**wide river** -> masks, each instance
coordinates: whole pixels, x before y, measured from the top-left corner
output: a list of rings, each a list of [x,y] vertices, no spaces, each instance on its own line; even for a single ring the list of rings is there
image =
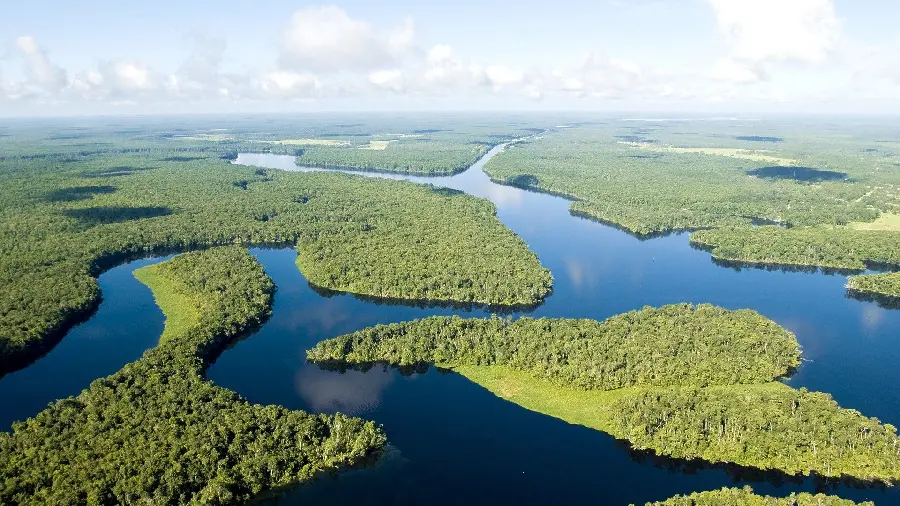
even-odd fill
[[[900,504],[898,488],[865,487],[722,466],[710,466],[634,453],[606,434],[531,412],[497,397],[460,376],[435,370],[411,375],[380,367],[366,372],[328,372],[305,362],[305,351],[318,341],[379,323],[395,322],[438,314],[487,315],[482,310],[384,305],[342,294],[327,297],[312,289],[296,267],[293,249],[253,250],[278,287],[273,316],[260,330],[224,353],[209,371],[209,378],[255,402],[319,412],[342,412],[383,423],[390,441],[389,451],[375,467],[351,471],[294,490],[272,503],[282,505],[331,503],[384,505],[407,504],[639,504],[681,493],[750,484],[760,494],[787,495],[793,491],[829,491],[850,499],[876,501],[878,505]],[[752,308],[796,333],[803,347],[804,363],[787,383],[833,394],[841,405],[900,425],[900,312],[844,297],[845,276],[721,267],[712,262],[708,253],[690,248],[686,233],[643,241],[608,226],[571,216],[565,199],[494,184],[482,171],[483,163],[502,148],[496,148],[468,170],[456,176],[427,178],[380,174],[363,175],[403,179],[453,188],[495,202],[501,222],[522,237],[555,277],[553,295],[529,315],[602,319],[634,309],[680,302],[711,303],[733,309]],[[33,415],[54,399],[76,394],[95,379],[112,373],[156,343],[164,321],[148,290],[130,275],[135,268],[162,260],[158,258],[124,264],[100,275],[103,302],[91,319],[73,328],[55,349],[28,368],[0,378],[0,429]],[[293,171],[314,170],[297,167],[292,156],[241,154],[236,163]]]

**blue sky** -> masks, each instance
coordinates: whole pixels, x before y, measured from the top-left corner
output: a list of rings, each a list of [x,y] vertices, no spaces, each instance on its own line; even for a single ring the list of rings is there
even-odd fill
[[[235,111],[418,110],[579,110],[620,112],[799,113],[900,113],[900,38],[893,25],[900,16],[900,2],[893,0],[694,0],[418,1],[310,3],[284,0],[157,2],[11,0],[0,18],[0,116]]]

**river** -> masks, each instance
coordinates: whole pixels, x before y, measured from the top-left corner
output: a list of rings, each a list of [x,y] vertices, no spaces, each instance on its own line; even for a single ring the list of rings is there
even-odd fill
[[[681,493],[750,484],[760,493],[786,495],[793,491],[830,490],[846,498],[875,500],[879,505],[900,503],[897,489],[863,488],[721,466],[708,466],[635,454],[605,434],[531,412],[499,398],[458,375],[435,370],[409,375],[379,367],[367,372],[330,372],[305,363],[305,350],[321,340],[377,324],[441,314],[485,316],[486,311],[379,304],[344,294],[326,296],[312,289],[295,266],[293,249],[252,249],[278,287],[272,318],[256,333],[225,352],[209,370],[209,378],[255,402],[321,412],[343,412],[383,423],[392,446],[375,467],[351,471],[299,488],[271,503],[282,505],[317,503],[391,505],[400,503],[459,504],[639,504]],[[451,177],[414,177],[377,173],[362,175],[405,179],[457,189],[495,202],[500,220],[525,240],[555,277],[553,295],[528,315],[603,319],[629,310],[678,302],[711,303],[732,309],[752,308],[798,334],[805,362],[787,383],[833,394],[842,405],[897,425],[900,420],[900,371],[894,365],[900,357],[900,312],[845,297],[843,275],[730,268],[714,265],[708,253],[690,248],[686,233],[643,241],[609,226],[570,216],[566,199],[491,183],[481,169],[498,147],[465,172]],[[28,368],[0,379],[0,424],[31,416],[50,400],[77,393],[94,379],[113,372],[155,343],[163,321],[149,291],[131,277],[132,270],[160,258],[118,266],[99,277],[104,299],[94,317],[74,328],[52,352]],[[242,153],[235,163],[285,170],[318,170],[296,167],[294,157]]]

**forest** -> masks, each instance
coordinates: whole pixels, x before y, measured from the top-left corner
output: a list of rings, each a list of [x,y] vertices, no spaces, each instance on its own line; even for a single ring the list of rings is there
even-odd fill
[[[461,139],[457,138],[434,140],[420,136],[398,136],[381,141],[368,141],[363,145],[350,144],[337,146],[317,145],[302,148],[298,153],[297,165],[334,169],[344,169],[391,172],[424,175],[450,175],[463,171],[485,154],[490,146],[512,138],[503,136],[492,139]],[[371,146],[369,142],[382,143]]]
[[[541,301],[550,291],[552,277],[522,240],[500,223],[490,202],[433,187],[332,173],[288,173],[233,165],[221,158],[232,145],[206,140],[175,141],[167,137],[154,138],[150,127],[144,126],[114,143],[106,141],[121,133],[89,130],[59,145],[31,138],[28,130],[7,140],[0,166],[0,374],[22,367],[51,347],[74,321],[91,313],[100,296],[95,278],[100,272],[130,257],[228,244],[297,245],[299,267],[312,283],[328,289],[378,297],[504,306],[532,305]]]
[[[849,146],[836,135],[798,130],[798,136],[761,150],[756,143],[725,138],[718,132],[739,127],[718,123],[704,131],[702,125],[649,123],[638,128],[624,122],[554,130],[527,142],[517,143],[485,164],[485,170],[495,181],[572,197],[572,212],[616,225],[640,236],[679,230],[751,224],[754,219],[775,221],[787,226],[839,225],[870,221],[899,203],[893,189],[900,184],[900,172],[887,169],[895,159],[862,150],[872,144],[861,141]],[[822,181],[811,184],[786,178],[763,178],[751,176],[752,171],[775,166],[773,159],[823,170],[839,168],[850,180]],[[735,151],[744,157],[728,156]]]
[[[680,459],[699,459],[794,474],[840,477],[849,476],[868,481],[890,483],[900,480],[900,441],[893,426],[840,407],[826,394],[796,390],[776,381],[800,362],[795,337],[754,312],[732,312],[708,306],[677,305],[628,313],[603,322],[528,320],[519,325],[503,321],[432,318],[397,325],[383,325],[321,342],[308,352],[308,359],[326,367],[357,366],[381,362],[396,366],[429,362],[453,370],[498,395],[525,408],[609,433],[637,448]]]
[[[789,497],[777,498],[769,496],[756,495],[750,487],[742,488],[729,488],[713,491],[695,493],[685,496],[677,496],[663,501],[649,503],[645,506],[856,506],[874,506],[873,502],[856,503],[852,501],[822,494],[811,494],[807,493],[793,494]]]
[[[691,244],[697,247],[710,250],[715,259],[752,264],[823,267],[846,270],[861,271],[871,266],[900,268],[900,232],[842,229],[829,227],[797,228],[786,229],[772,226],[762,226],[754,229],[726,228],[698,231],[691,234]]]
[[[900,306],[900,273],[887,273],[885,274],[859,275],[850,277],[847,284],[847,288],[848,292],[851,296],[863,299],[871,298],[889,307],[894,308]]]
[[[561,195],[572,199],[571,214],[606,223],[643,238],[683,230],[696,231],[692,242],[712,248],[717,258],[778,265],[805,265],[859,269],[866,263],[882,263],[897,267],[900,235],[895,227],[868,233],[855,229],[883,216],[892,216],[900,206],[900,154],[878,140],[893,135],[889,126],[830,125],[794,123],[710,122],[614,122],[553,130],[526,142],[516,143],[486,163],[485,170],[495,182]],[[759,224],[778,225],[759,230],[754,227]]]
[[[14,425],[12,434],[0,432],[0,503],[25,505],[66,504],[142,504],[175,505],[196,504],[220,505],[242,503],[266,491],[312,479],[321,472],[361,463],[382,448],[386,436],[372,423],[340,415],[315,415],[274,406],[255,405],[204,379],[206,368],[225,347],[262,321],[269,315],[274,287],[256,260],[244,248],[232,246],[185,254],[136,272],[137,277],[151,287],[167,319],[165,333],[158,346],[110,377],[96,380],[78,396],[59,400],[33,418]]]
[[[536,319],[528,317],[511,320],[494,317],[490,319],[468,319],[457,317],[434,317],[409,322],[378,326],[322,342],[308,352],[308,359],[320,363],[335,362],[364,363],[381,362],[404,366],[427,363],[487,366],[500,365],[527,372],[560,386],[591,390],[612,390],[629,386],[720,385],[763,382],[785,375],[799,364],[799,346],[794,335],[752,310],[729,311],[709,305],[681,304],[629,312],[600,322],[587,319]]]
[[[792,389],[777,382],[759,387],[674,388],[621,397],[613,410],[618,413],[614,434],[628,440],[635,449],[650,449],[674,458],[698,458],[711,462],[729,462],[762,469],[777,469],[792,475],[814,473],[826,476],[853,476],[861,479],[891,483],[900,479],[900,446],[895,427],[860,415],[857,411],[839,408],[829,394]]]
[[[183,252],[169,261],[137,271],[167,318],[158,347],[77,395],[59,401],[0,437],[0,504],[235,504],[377,457],[387,440],[380,426],[344,415],[317,415],[254,404],[206,380],[206,370],[219,353],[262,323],[269,314],[275,287],[246,248],[252,244],[297,248],[297,266],[314,288],[389,301],[446,303],[456,308],[485,307],[502,313],[535,307],[551,294],[553,278],[525,242],[500,223],[494,205],[454,190],[336,173],[293,173],[231,164],[238,153],[263,152],[295,156],[299,165],[434,175],[456,174],[498,143],[513,142],[484,168],[496,182],[570,197],[572,214],[612,224],[642,238],[683,230],[692,230],[691,243],[725,262],[849,270],[900,269],[900,230],[884,227],[900,208],[900,155],[872,140],[884,133],[805,125],[774,129],[767,124],[600,121],[570,125],[537,117],[462,125],[451,118],[365,120],[354,114],[343,119],[309,117],[301,124],[282,117],[248,120],[200,119],[176,123],[161,119],[89,120],[63,127],[25,119],[0,144],[0,377],[35,360],[96,308],[101,296],[96,277],[105,270],[136,257]],[[660,456],[883,484],[900,481],[900,446],[895,427],[838,405],[829,395],[782,384],[802,362],[799,343],[791,332],[752,310],[729,310],[709,305],[679,304],[633,311],[606,319],[437,317],[370,328],[318,343],[306,356],[328,370],[382,365],[447,368],[520,407],[604,432]],[[674,498],[658,504],[854,504],[834,497],[803,494],[780,499],[757,496],[749,490],[729,489]],[[900,273],[852,276],[846,288],[853,297],[897,301]]]

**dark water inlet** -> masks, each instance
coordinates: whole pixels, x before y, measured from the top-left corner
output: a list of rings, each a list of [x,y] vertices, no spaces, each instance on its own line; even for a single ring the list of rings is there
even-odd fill
[[[253,249],[278,288],[272,317],[257,333],[225,352],[209,370],[210,379],[256,402],[314,411],[347,413],[383,423],[392,446],[378,465],[298,488],[272,504],[467,504],[638,504],[682,493],[751,483],[758,492],[785,496],[792,491],[828,489],[846,498],[875,500],[877,504],[900,504],[897,489],[862,488],[725,467],[696,465],[632,453],[608,435],[529,411],[501,399],[456,374],[435,370],[407,375],[388,367],[338,373],[305,363],[305,351],[318,341],[379,323],[402,321],[437,314],[488,315],[486,310],[380,304],[344,294],[324,293],[312,289],[295,265],[296,253],[291,249]],[[893,366],[900,357],[900,312],[845,297],[843,275],[723,268],[711,262],[708,253],[691,249],[685,233],[644,241],[610,227],[570,215],[568,200],[492,183],[482,171],[484,159],[465,172],[454,177],[409,177],[393,174],[363,174],[369,176],[411,180],[459,190],[495,202],[499,218],[526,241],[555,276],[554,295],[528,315],[603,319],[636,308],[680,302],[711,303],[733,309],[752,308],[797,333],[807,360],[788,383],[831,393],[842,405],[895,424],[900,423],[900,372]],[[149,291],[130,276],[132,270],[147,260],[114,268],[99,278],[105,299],[93,319],[72,330],[50,354],[30,367],[0,379],[0,419],[4,424],[33,415],[53,399],[77,393],[94,379],[111,373],[157,342],[163,321]],[[293,157],[241,154],[236,162],[276,169],[299,170]]]

